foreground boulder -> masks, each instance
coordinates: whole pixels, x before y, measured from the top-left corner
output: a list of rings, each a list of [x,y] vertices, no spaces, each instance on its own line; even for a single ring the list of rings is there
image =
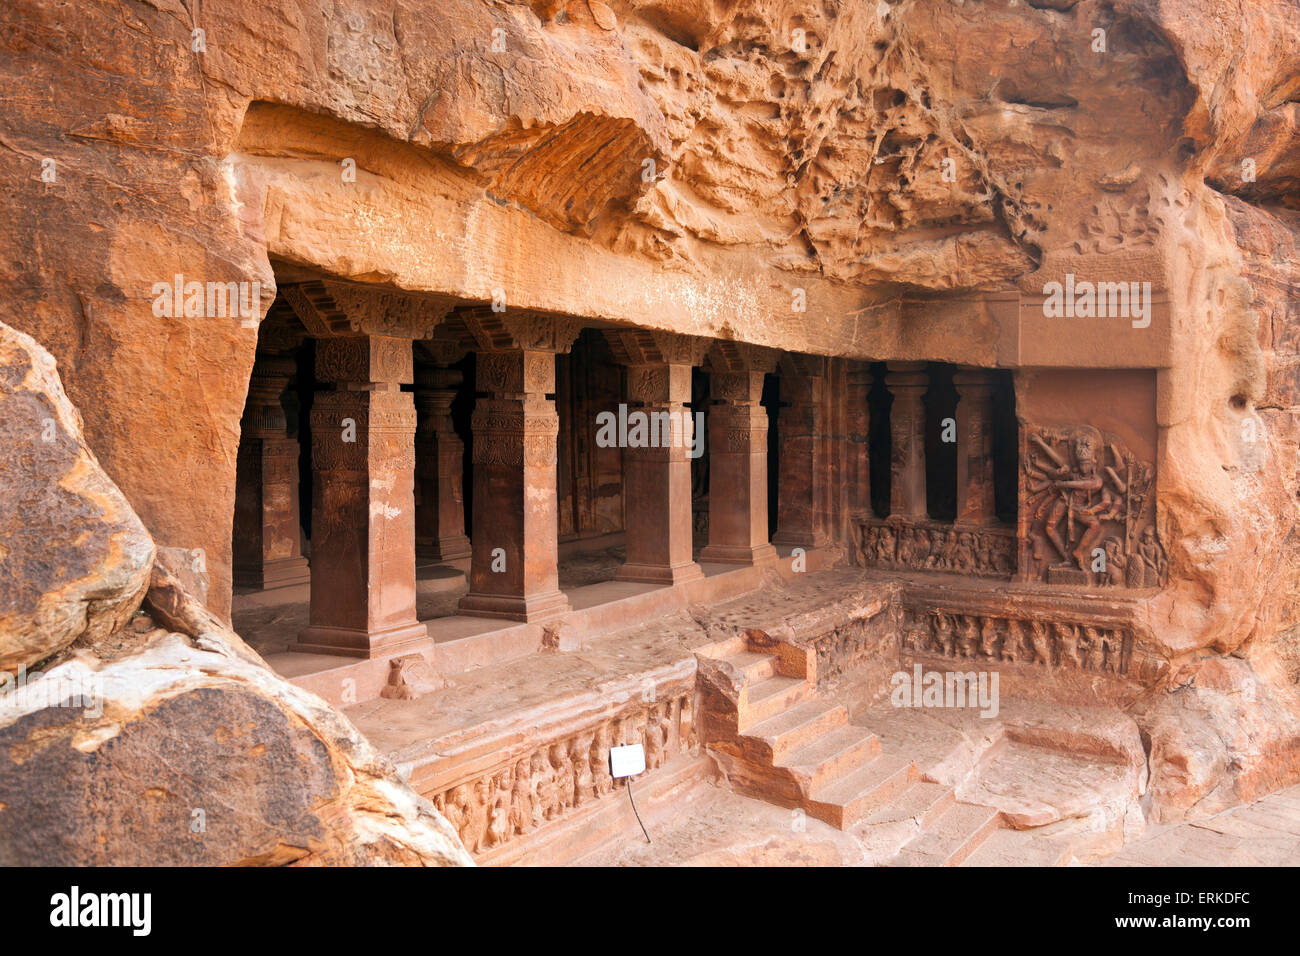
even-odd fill
[[[442,816],[408,787],[344,717],[316,697],[282,680],[238,637],[190,596],[175,577],[153,564],[154,546],[135,515],[83,443],[77,414],[65,397],[47,352],[0,323],[0,397],[6,443],[19,451],[0,460],[0,500],[5,528],[0,634],[5,662],[25,669],[0,676],[0,865],[315,864],[469,865],[471,860]],[[45,418],[53,418],[55,440],[44,444],[39,436]]]
[[[82,638],[96,641],[120,627],[141,603],[154,556],[154,544],[124,496],[105,474],[83,439],[81,418],[65,394],[51,356],[30,337],[0,323],[0,485],[0,658],[0,672],[28,667]]]

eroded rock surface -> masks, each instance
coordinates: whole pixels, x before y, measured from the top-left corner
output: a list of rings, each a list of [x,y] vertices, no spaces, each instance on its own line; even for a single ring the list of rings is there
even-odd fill
[[[43,660],[77,640],[96,641],[122,627],[142,601],[154,555],[153,542],[121,493],[103,472],[83,438],[80,417],[64,393],[51,356],[30,337],[0,323],[0,471],[0,644],[0,671],[14,672]]]

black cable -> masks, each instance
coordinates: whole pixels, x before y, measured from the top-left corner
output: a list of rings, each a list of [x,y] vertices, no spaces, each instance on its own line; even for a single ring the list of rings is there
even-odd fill
[[[648,843],[652,842],[640,817],[636,807],[632,792],[630,776],[627,781],[627,790],[634,813]]]

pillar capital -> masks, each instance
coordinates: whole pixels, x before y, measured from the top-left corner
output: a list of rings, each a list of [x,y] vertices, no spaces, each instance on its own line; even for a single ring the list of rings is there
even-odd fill
[[[903,391],[919,390],[923,392],[929,387],[929,379],[928,362],[888,362],[885,383],[892,393],[896,390]]]
[[[758,405],[762,397],[765,372],[743,370],[734,372],[712,371],[709,377],[709,396],[711,401],[718,405]]]
[[[288,425],[282,402],[283,395],[296,373],[296,362],[290,357],[258,353],[250,377],[249,392],[241,425],[242,437],[249,439],[283,439],[288,433]]]
[[[996,384],[996,376],[992,370],[976,368],[963,368],[958,369],[953,376],[953,384],[959,393],[964,389],[972,391],[983,389],[992,390]]]
[[[454,304],[451,300],[365,285],[329,280],[317,281],[283,286],[280,291],[308,332],[319,340],[338,336],[387,336],[412,340],[432,337],[436,327],[446,320]]]
[[[709,339],[684,334],[638,328],[630,329],[606,330],[604,336],[617,363],[628,366],[666,364],[673,365],[698,366],[703,362],[711,343]]]
[[[476,387],[479,392],[501,395],[549,394],[555,392],[555,353],[548,350],[513,350],[478,352],[476,358]]]
[[[640,364],[627,367],[627,398],[629,402],[644,405],[679,405],[690,402],[692,367],[684,364]]]
[[[411,384],[415,378],[411,342],[406,339],[378,335],[327,338],[317,342],[315,372],[318,381],[354,385],[384,384],[389,385]]]
[[[708,363],[711,373],[746,372],[762,374],[774,372],[780,356],[778,351],[771,348],[733,341],[714,340],[708,352]]]
[[[515,309],[496,311],[488,307],[473,307],[457,310],[456,315],[464,323],[480,354],[487,352],[529,351],[556,354],[567,353],[582,330],[582,321],[568,316]]]

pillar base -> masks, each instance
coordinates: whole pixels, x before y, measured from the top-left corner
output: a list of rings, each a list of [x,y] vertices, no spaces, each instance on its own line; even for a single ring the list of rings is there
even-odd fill
[[[461,599],[458,606],[459,612],[467,615],[517,621],[530,623],[552,619],[564,615],[572,610],[565,594],[558,589],[551,592],[520,597],[516,596],[476,593],[471,592]]]
[[[247,569],[235,572],[233,582],[236,586],[253,588],[261,590],[270,590],[307,584],[310,580],[309,564],[305,557],[297,556],[267,562],[259,569]]]
[[[780,558],[771,543],[756,547],[744,547],[709,545],[700,551],[699,562],[729,564],[751,566],[774,563]]]
[[[417,543],[416,552],[417,558],[423,561],[437,561],[442,562],[471,557],[472,553],[470,541],[465,535],[458,535],[427,543]]]
[[[396,649],[428,638],[427,626],[421,622],[378,631],[327,626],[310,626],[301,632],[292,650],[309,653],[318,653],[352,657],[369,658],[387,655]]]
[[[823,548],[829,546],[831,542],[830,536],[822,532],[785,532],[779,531],[772,537],[772,545],[786,547],[801,547],[805,549]]]
[[[697,563],[693,562],[672,566],[636,564],[625,563],[617,571],[614,580],[623,582],[657,584],[671,586],[703,578],[703,572]]]

